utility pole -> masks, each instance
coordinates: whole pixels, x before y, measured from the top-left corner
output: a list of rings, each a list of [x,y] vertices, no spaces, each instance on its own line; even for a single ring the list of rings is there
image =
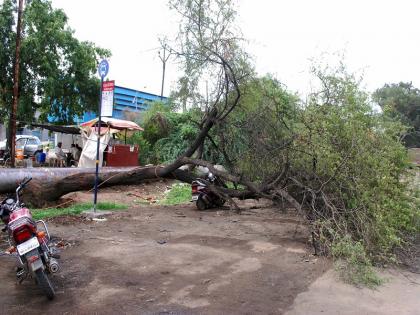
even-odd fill
[[[17,108],[19,100],[19,81],[20,59],[21,37],[22,16],[23,12],[23,0],[19,0],[18,12],[16,34],[16,47],[15,54],[14,73],[13,96],[13,101],[11,110],[10,114],[9,127],[9,140],[8,142],[11,161],[11,167],[14,168],[15,166],[15,160],[16,130],[16,126],[17,118],[16,120],[17,112]]]
[[[161,59],[163,67],[162,72],[162,78],[161,93],[160,97],[162,101],[163,100],[164,82],[165,79],[166,63],[172,53],[170,51],[168,55],[166,55],[167,46],[165,43],[163,46],[163,55],[162,57],[160,50],[159,53],[159,58]]]

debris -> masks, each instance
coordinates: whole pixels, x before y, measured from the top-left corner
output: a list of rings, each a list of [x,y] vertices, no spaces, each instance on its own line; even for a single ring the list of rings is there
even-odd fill
[[[51,248],[52,246],[52,249],[59,248],[66,249],[64,248],[70,247],[76,245],[76,242],[74,241],[70,241],[60,240],[57,242],[53,242]]]
[[[54,245],[57,247],[65,247],[66,245],[64,241],[60,241]]]
[[[203,280],[202,284],[204,285],[210,283],[211,281],[211,279],[206,279],[204,280]]]
[[[92,221],[103,222],[107,221],[107,219],[105,218],[92,218]]]

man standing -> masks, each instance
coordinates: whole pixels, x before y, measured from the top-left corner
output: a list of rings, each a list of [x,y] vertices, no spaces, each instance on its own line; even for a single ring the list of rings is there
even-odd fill
[[[66,156],[63,150],[62,149],[62,144],[60,141],[57,145],[57,147],[55,149],[55,154],[60,166],[64,166],[66,160]]]

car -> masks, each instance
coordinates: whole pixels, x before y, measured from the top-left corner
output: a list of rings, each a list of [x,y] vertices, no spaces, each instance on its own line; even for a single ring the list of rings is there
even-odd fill
[[[33,156],[37,150],[41,150],[43,147],[41,142],[39,138],[35,136],[29,135],[17,135],[16,138],[16,149],[23,149],[23,152],[24,156]],[[0,151],[5,151],[6,147],[6,140],[4,140],[0,142]]]

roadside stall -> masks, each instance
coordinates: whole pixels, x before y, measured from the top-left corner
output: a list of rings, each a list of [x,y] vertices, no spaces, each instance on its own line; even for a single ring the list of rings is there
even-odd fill
[[[139,131],[143,131],[143,129],[135,123],[130,121],[104,117],[101,120],[99,159],[99,165],[108,167],[133,166],[138,166],[139,145],[126,145],[126,138],[133,133]],[[83,149],[80,158],[78,167],[82,168],[95,167],[96,155],[98,136],[98,117],[80,125],[83,142]]]
[[[59,167],[67,166],[69,167],[75,164],[73,160],[74,158],[71,151],[71,147],[77,144],[78,146],[82,144],[81,132],[79,127],[75,125],[71,126],[67,126],[46,124],[40,124],[34,123],[30,125],[34,128],[39,128],[47,130],[53,133],[55,139],[51,142],[47,140],[42,147],[42,153],[36,157],[36,161],[37,165],[42,166],[48,166],[52,167],[61,166]],[[67,157],[60,162],[56,155],[55,148],[59,142],[62,144],[63,152]]]

